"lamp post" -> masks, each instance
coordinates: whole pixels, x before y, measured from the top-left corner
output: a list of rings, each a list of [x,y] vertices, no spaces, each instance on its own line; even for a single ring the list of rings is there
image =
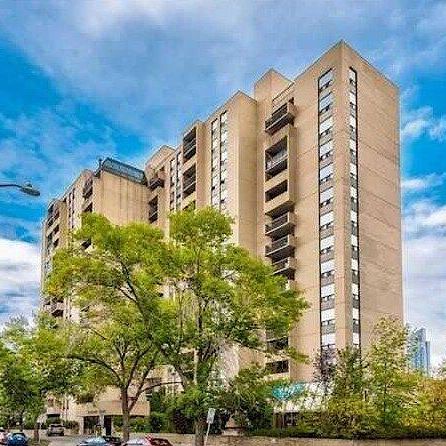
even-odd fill
[[[0,188],[12,187],[13,188],[18,188],[21,192],[31,196],[39,196],[41,192],[37,189],[33,187],[31,183],[18,184],[14,183],[0,183]]]

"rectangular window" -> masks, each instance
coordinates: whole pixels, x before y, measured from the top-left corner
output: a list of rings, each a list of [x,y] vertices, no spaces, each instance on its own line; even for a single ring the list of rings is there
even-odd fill
[[[319,156],[322,158],[328,156],[328,154],[332,152],[333,148],[333,141],[331,140],[326,143],[320,146],[319,151]]]
[[[349,93],[349,99],[350,103],[356,105],[356,95],[354,93],[350,92]]]
[[[356,259],[352,259],[352,270],[358,272],[359,268],[358,260]]]
[[[320,227],[327,227],[333,223],[334,219],[334,215],[333,211],[331,211],[321,216],[320,217]]]
[[[323,274],[334,270],[334,260],[328,260],[330,261],[322,262],[320,266],[320,270],[321,274]]]
[[[333,163],[330,164],[320,169],[319,174],[320,182],[322,182],[326,180],[332,176],[333,174]]]
[[[354,116],[350,115],[349,118],[349,123],[351,127],[351,128],[356,129],[356,118]]]
[[[357,308],[353,308],[352,311],[353,320],[354,319],[359,320],[359,310]]]
[[[333,100],[333,95],[331,92],[329,93],[321,98],[320,97],[319,104],[319,111],[321,111],[327,108],[332,104]]]
[[[325,203],[329,201],[333,198],[334,194],[334,189],[335,188],[331,187],[330,188],[324,191],[320,194],[320,204]]]
[[[331,284],[321,287],[321,296],[322,298],[334,295],[335,287],[334,289],[334,284]]]
[[[357,199],[357,191],[356,187],[350,187],[350,193],[351,197]]]
[[[358,247],[358,240],[357,236],[353,235],[351,235],[351,240],[352,246]]]
[[[334,245],[334,236],[332,235],[333,236],[326,237],[320,240],[320,249],[322,250],[326,250],[333,247]]]
[[[333,80],[333,70],[331,69],[328,71],[320,77],[318,83],[319,89],[322,89],[327,87]]]
[[[359,345],[359,333],[353,333],[353,344],[355,345]]]
[[[333,320],[335,319],[335,308],[321,311],[321,321],[323,322]]]
[[[357,175],[357,167],[354,163],[350,163],[350,173],[351,175],[356,177]]]
[[[352,152],[356,152],[357,148],[356,145],[356,141],[352,139],[349,139],[349,145],[350,149]]]
[[[321,341],[322,345],[334,345],[335,343],[335,333],[332,333],[328,334],[323,334],[321,337]]]
[[[331,115],[329,118],[320,123],[319,128],[319,133],[320,135],[332,128],[333,124],[333,118]]]

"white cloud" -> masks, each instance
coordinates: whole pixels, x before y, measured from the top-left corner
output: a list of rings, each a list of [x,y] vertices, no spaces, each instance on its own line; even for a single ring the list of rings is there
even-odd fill
[[[406,313],[406,319],[413,326],[426,328],[431,342],[433,364],[438,364],[446,355],[446,298],[446,205],[439,205],[427,200],[419,200],[409,205],[405,213],[404,223],[405,233],[403,263],[405,291]]]
[[[408,141],[416,139],[426,134],[430,139],[442,142],[446,140],[446,116],[435,117],[432,107],[428,106],[424,106],[416,109],[406,111],[403,115],[403,124],[401,130],[401,137],[403,141]]]
[[[425,176],[416,177],[408,178],[403,179],[401,183],[402,188],[404,193],[414,193],[423,192],[429,189],[442,185],[446,179],[446,173],[440,174],[433,173]]]
[[[40,264],[40,250],[38,245],[15,240],[0,238],[0,325],[4,324],[11,316],[23,315],[29,319],[37,307],[39,298]]]
[[[373,2],[306,0],[285,0],[279,7],[273,2],[185,0],[178,2],[168,2],[161,0],[78,0],[74,2],[48,0],[31,9],[27,2],[3,1],[0,6],[0,32],[57,82],[61,88],[91,101],[115,121],[154,139],[171,139],[178,136],[187,123],[209,112],[236,89],[251,89],[253,81],[272,65],[291,77],[342,36],[391,76],[402,76],[408,72],[413,79],[413,69],[427,70],[434,65],[439,73],[445,64],[442,50],[446,49],[446,40],[439,37],[438,25],[432,31],[427,24],[434,19],[436,24],[444,8],[433,1],[427,8],[423,3],[410,0],[377,0]],[[406,133],[417,133],[420,123],[407,126]]]

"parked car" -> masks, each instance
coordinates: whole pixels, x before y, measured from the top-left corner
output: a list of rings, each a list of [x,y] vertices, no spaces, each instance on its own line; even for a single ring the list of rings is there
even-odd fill
[[[0,445],[6,445],[7,441],[7,433],[5,429],[0,427]]]
[[[23,432],[14,432],[7,435],[7,446],[28,446],[28,439],[26,436]]]
[[[120,437],[112,436],[102,436],[102,437],[109,445],[116,446],[120,446],[122,445],[122,441]]]
[[[131,439],[122,446],[173,446],[172,443],[171,444],[169,440],[163,438],[148,436],[145,437],[132,439]]]
[[[47,429],[47,435],[48,437],[53,436],[64,436],[64,426],[60,424],[50,424]]]
[[[113,446],[112,443],[107,442],[104,437],[100,436],[96,437],[92,437],[84,439],[76,446]]]

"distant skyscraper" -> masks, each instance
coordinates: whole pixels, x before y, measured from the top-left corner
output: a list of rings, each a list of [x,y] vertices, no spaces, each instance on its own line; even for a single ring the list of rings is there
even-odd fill
[[[420,328],[415,331],[413,335],[413,351],[411,360],[413,368],[427,374],[430,374],[430,342],[426,340],[426,332],[425,328]]]

